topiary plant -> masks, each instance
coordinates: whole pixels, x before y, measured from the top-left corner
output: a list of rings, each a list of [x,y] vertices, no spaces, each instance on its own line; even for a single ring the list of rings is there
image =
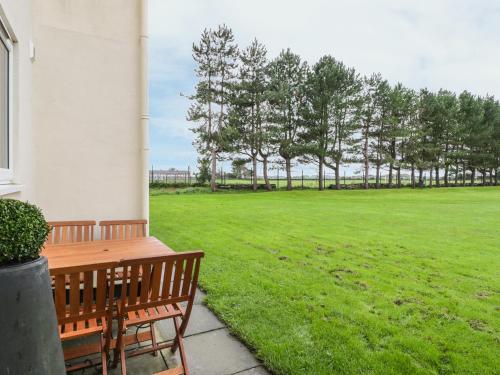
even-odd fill
[[[45,219],[41,211],[37,206],[24,202],[12,199],[0,199],[0,265],[5,265],[15,263],[20,263],[38,259],[42,247],[48,235],[50,228]]]

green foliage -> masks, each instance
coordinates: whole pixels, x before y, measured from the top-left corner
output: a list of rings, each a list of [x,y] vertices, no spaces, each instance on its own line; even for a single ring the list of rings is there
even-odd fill
[[[193,56],[197,64],[196,73],[199,79],[187,118],[195,123],[196,145],[201,156],[212,161],[212,189],[215,189],[216,162],[222,157],[237,158],[250,157],[255,182],[260,161],[266,178],[269,164],[282,163],[287,175],[287,188],[291,189],[291,167],[296,161],[318,165],[320,177],[325,166],[333,170],[336,176],[336,188],[340,186],[339,176],[341,166],[353,163],[362,163],[365,187],[369,188],[370,170],[375,170],[376,187],[380,187],[382,171],[389,170],[389,187],[393,187],[394,174],[400,188],[402,171],[411,170],[413,186],[417,170],[421,185],[424,171],[430,172],[439,185],[440,173],[444,171],[444,184],[448,186],[451,173],[455,176],[455,185],[460,174],[464,185],[466,173],[474,180],[476,171],[480,171],[484,184],[487,174],[492,183],[497,184],[500,171],[500,104],[493,96],[480,97],[465,91],[459,95],[443,89],[435,93],[423,88],[419,93],[405,87],[400,83],[391,84],[379,74],[361,77],[351,68],[331,56],[323,56],[309,70],[309,65],[289,49],[284,50],[268,64],[266,47],[255,40],[239,54],[232,30],[221,24],[217,29],[203,31],[199,44],[193,45]]]
[[[187,120],[195,123],[195,127],[191,129],[196,135],[195,144],[202,158],[209,158],[211,162],[211,188],[215,190],[215,177],[217,169],[216,163],[220,154],[231,150],[235,133],[229,125],[228,116],[228,108],[231,96],[231,82],[234,78],[235,71],[237,64],[238,49],[231,29],[223,24],[212,30],[205,29],[201,36],[199,44],[193,44],[193,57],[197,65],[195,71],[198,78],[195,93],[187,97],[192,101],[187,114]]]
[[[209,159],[205,158],[199,158],[198,161],[198,169],[199,171],[196,177],[198,185],[199,184],[204,184],[209,181],[210,181],[211,177],[210,168],[210,163]]]
[[[231,331],[252,347],[263,362],[275,374],[326,374],[496,374],[500,366],[499,346],[500,302],[498,275],[500,234],[498,228],[500,187],[455,189],[352,191],[301,191],[254,194],[207,194],[151,197],[151,232],[174,249],[203,249],[206,254],[201,266],[200,284],[207,292],[207,304],[229,326]]]
[[[15,263],[20,263],[36,259],[38,258],[42,247],[48,235],[50,229],[40,209],[29,203],[11,199],[0,199],[0,265],[5,265]]]

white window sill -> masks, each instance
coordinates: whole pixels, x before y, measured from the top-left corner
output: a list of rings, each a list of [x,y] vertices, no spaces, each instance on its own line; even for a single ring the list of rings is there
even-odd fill
[[[23,185],[15,184],[0,184],[0,196],[16,193],[22,191],[22,190],[24,186]]]

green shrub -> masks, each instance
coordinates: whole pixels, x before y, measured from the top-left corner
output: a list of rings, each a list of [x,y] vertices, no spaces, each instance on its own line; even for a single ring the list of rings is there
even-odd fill
[[[50,229],[40,209],[29,203],[11,199],[0,199],[0,265],[25,262],[38,258],[41,249],[48,235]]]

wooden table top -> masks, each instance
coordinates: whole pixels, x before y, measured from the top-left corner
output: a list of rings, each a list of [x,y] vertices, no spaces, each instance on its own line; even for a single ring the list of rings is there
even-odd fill
[[[118,263],[124,260],[158,257],[174,253],[174,251],[154,237],[146,237],[137,239],[123,240],[102,240],[72,243],[47,245],[40,254],[48,259],[48,266],[50,271],[60,270],[73,267],[84,266],[90,266],[103,264]]]

